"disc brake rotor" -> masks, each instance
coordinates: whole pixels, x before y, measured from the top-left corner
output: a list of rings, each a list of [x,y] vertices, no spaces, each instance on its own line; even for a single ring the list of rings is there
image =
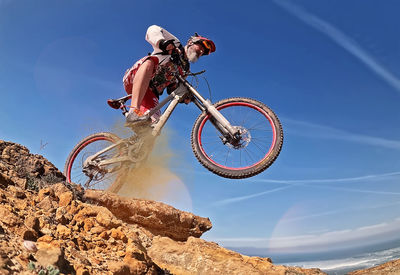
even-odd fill
[[[228,147],[235,149],[239,149],[246,148],[250,142],[251,140],[251,133],[246,128],[241,126],[236,126],[238,127],[234,127],[238,130],[239,134],[239,138],[235,140],[231,143],[227,143]]]

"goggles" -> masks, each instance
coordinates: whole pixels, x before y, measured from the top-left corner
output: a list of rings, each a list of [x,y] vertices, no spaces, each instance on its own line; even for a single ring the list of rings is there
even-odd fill
[[[210,52],[211,50],[212,52],[212,46],[210,42],[206,40],[202,40],[201,43],[204,47],[205,51],[204,50],[204,55],[208,55]]]
[[[193,35],[189,41],[191,40],[191,42],[195,44],[199,44],[203,46],[204,50],[203,55],[207,55],[215,51],[216,48],[214,43],[213,41],[201,36],[199,36],[196,32],[194,37]]]

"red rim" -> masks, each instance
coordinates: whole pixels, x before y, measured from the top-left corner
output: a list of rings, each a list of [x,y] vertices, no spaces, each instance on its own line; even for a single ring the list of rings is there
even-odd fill
[[[270,147],[268,151],[263,158],[259,161],[252,165],[240,168],[228,167],[217,163],[206,154],[202,145],[201,139],[201,135],[203,128],[205,124],[208,120],[210,116],[208,116],[204,119],[199,127],[198,136],[199,145],[200,149],[203,154],[210,162],[219,167],[226,169],[239,171],[241,170],[245,170],[256,166],[263,161],[269,156],[273,149],[276,143],[276,129],[271,117],[263,110],[260,108],[252,104],[243,102],[231,102],[233,103],[224,104],[216,108],[219,110],[224,109],[231,106],[246,106],[256,110],[263,114],[268,120],[272,128],[273,134],[273,139]]]
[[[67,168],[67,173],[66,178],[67,176],[67,181],[71,183],[71,169],[76,157],[82,150],[85,147],[89,144],[99,140],[105,140],[115,143],[113,142],[115,141],[110,138],[103,136],[101,137],[97,137],[90,139],[85,142],[80,146],[78,148],[74,153],[72,156]]]

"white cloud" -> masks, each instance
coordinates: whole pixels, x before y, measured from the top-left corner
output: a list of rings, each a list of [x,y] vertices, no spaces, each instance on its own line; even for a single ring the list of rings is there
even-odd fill
[[[400,80],[375,60],[372,56],[353,40],[333,25],[319,18],[302,8],[287,1],[277,0],[273,0],[276,4],[284,9],[288,12],[296,17],[306,24],[322,33],[331,39],[336,43],[361,61],[370,69],[400,93]]]

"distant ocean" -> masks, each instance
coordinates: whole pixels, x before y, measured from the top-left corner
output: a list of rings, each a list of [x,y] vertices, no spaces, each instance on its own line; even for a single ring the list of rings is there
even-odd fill
[[[306,268],[318,268],[330,275],[342,275],[355,270],[368,268],[376,266],[392,260],[400,259],[400,247],[373,252],[363,253],[349,257],[325,260],[316,260],[293,262],[284,262],[274,261],[274,264],[290,266],[296,266]]]

